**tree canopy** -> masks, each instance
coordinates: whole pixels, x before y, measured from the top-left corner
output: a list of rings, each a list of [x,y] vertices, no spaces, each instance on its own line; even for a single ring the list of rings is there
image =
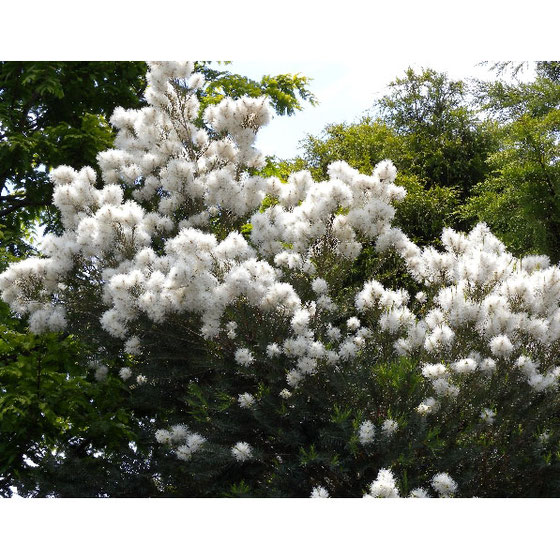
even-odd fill
[[[490,112],[499,122],[497,137],[499,141],[498,148],[488,157],[489,173],[476,186],[474,194],[463,211],[463,215],[487,222],[516,254],[547,253],[556,263],[560,258],[560,83],[557,74],[558,63],[540,62],[537,66],[537,78],[531,83],[506,84],[499,82],[480,84],[479,98],[483,110]]]

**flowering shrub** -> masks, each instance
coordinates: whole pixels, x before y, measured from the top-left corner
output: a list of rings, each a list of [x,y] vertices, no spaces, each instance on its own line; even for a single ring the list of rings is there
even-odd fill
[[[118,131],[114,148],[98,155],[104,185],[98,189],[94,170],[59,167],[53,171],[54,199],[65,228],[62,236],[47,235],[42,244],[43,256],[16,263],[0,276],[1,295],[15,313],[27,315],[32,332],[66,330],[79,334],[92,345],[89,366],[99,381],[118,375],[132,390],[159,393],[180,383],[185,397],[177,406],[177,426],[155,426],[155,437],[180,474],[183,495],[327,496],[430,497],[429,486],[441,497],[558,495],[558,378],[560,374],[560,270],[544,256],[513,257],[482,223],[467,234],[445,229],[442,234],[443,251],[416,245],[391,222],[406,190],[394,184],[397,172],[389,160],[379,163],[371,176],[362,175],[342,161],[330,165],[328,181],[315,182],[306,170],[291,175],[286,183],[259,175],[265,159],[253,146],[257,131],[271,119],[266,98],[226,99],[200,112],[196,93],[206,85],[190,63],[151,64],[146,95],[149,106],[139,110],[116,109],[110,122]],[[400,260],[411,277],[416,291],[389,288],[372,278],[355,285],[350,279],[353,264],[371,244],[380,255]],[[174,484],[169,473],[154,473],[163,489]]]

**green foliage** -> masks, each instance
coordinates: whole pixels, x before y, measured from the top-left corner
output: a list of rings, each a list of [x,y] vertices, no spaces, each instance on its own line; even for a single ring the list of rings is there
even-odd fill
[[[502,124],[499,133],[500,147],[488,160],[492,171],[476,188],[474,195],[462,209],[462,213],[468,218],[487,222],[495,233],[518,255],[531,253],[548,254],[555,263],[560,259],[560,165],[558,138],[560,131],[560,84],[546,77],[539,77],[531,84],[505,85],[499,82],[482,86],[481,97],[484,101],[484,108],[496,114]]]
[[[138,107],[142,104],[142,92],[145,86],[146,63],[116,62],[0,62],[0,216],[11,234],[14,241],[7,247],[15,254],[24,254],[27,248],[19,233],[36,221],[42,220],[47,230],[58,229],[57,215],[51,212],[52,186],[48,179],[48,173],[53,167],[64,164],[79,168],[86,165],[96,168],[96,154],[112,145],[113,134],[106,122],[115,106]]]
[[[307,168],[305,161],[300,158],[298,158],[292,161],[286,160],[282,160],[274,156],[266,156],[266,161],[265,166],[257,173],[264,177],[276,177],[285,183],[288,179],[290,174]]]
[[[252,80],[242,75],[230,73],[226,70],[216,70],[198,63],[196,70],[204,74],[209,81],[203,95],[203,109],[206,105],[219,103],[224,97],[238,98],[244,95],[255,97],[265,95],[270,98],[272,106],[277,114],[290,116],[303,109],[303,102],[307,102],[314,106],[317,102],[315,96],[308,88],[311,80],[307,77],[300,74],[283,74],[274,76],[266,75],[262,77],[260,81]]]
[[[375,479],[380,468],[391,467],[400,482],[403,494],[426,483],[426,479],[440,471],[451,472],[461,479],[461,494],[483,497],[525,496],[539,497],[560,495],[557,435],[541,441],[534,435],[551,422],[558,405],[558,398],[538,396],[528,399],[514,388],[519,381],[505,376],[497,382],[501,387],[490,387],[485,377],[467,380],[461,390],[466,397],[461,403],[446,399],[439,410],[426,417],[409,413],[425,396],[425,383],[419,371],[420,364],[412,358],[387,358],[374,365],[362,362],[351,372],[320,371],[307,381],[313,385],[304,392],[295,391],[286,401],[278,393],[285,384],[283,368],[271,369],[270,364],[254,364],[255,373],[231,374],[226,351],[222,363],[216,362],[212,378],[196,386],[196,397],[188,402],[190,414],[189,429],[207,434],[209,442],[187,462],[173,461],[172,451],[163,449],[156,468],[161,473],[160,490],[164,496],[285,497],[307,497],[313,486],[326,483],[332,497],[361,497],[367,484]],[[388,417],[398,422],[398,431],[390,437],[378,430],[374,443],[365,445],[359,442],[357,436],[361,422],[368,419],[378,426]],[[221,448],[236,440],[248,442],[256,452],[254,459],[240,464]],[[502,396],[495,423],[490,426],[480,419],[481,407],[496,404],[488,401],[489,394]],[[257,396],[258,403],[250,409],[241,409],[234,400],[223,396],[246,390]],[[262,394],[263,382],[268,389]],[[543,399],[551,399],[544,407]]]
[[[468,89],[464,82],[449,80],[446,74],[427,69],[416,74],[410,67],[402,77],[389,84],[390,92],[375,104],[387,124],[405,138],[409,151],[412,155],[412,166],[403,168],[411,171],[432,186],[458,187],[462,198],[468,197],[471,187],[483,179],[487,171],[486,158],[495,145],[493,124],[485,122],[469,104]]]
[[[406,232],[410,239],[421,245],[427,244],[437,246],[441,244],[440,238],[443,228],[448,227],[456,228],[462,224],[457,211],[460,204],[460,196],[457,188],[437,186],[427,188],[420,184],[415,177],[401,176],[399,184],[407,189],[407,195],[403,201],[396,205],[397,210],[395,220],[395,224]]]
[[[49,481],[47,464],[62,461],[71,448],[80,448],[84,458],[92,451],[103,449],[103,453],[110,453],[124,441],[126,445],[135,438],[130,425],[130,415],[126,408],[125,392],[117,379],[103,388],[86,375],[83,365],[76,361],[80,353],[74,338],[55,335],[36,336],[10,328],[18,324],[0,325],[0,431],[0,493],[5,496],[11,493],[10,486],[16,486],[22,494],[47,495],[54,490],[52,481],[60,475],[56,471]],[[74,478],[73,493],[80,494],[78,481]],[[79,465],[74,462],[75,476],[79,474]]]
[[[391,159],[399,169],[409,169],[412,155],[408,151],[403,139],[381,120],[375,120],[370,117],[364,117],[358,123],[349,125],[343,124],[330,125],[326,127],[321,138],[308,135],[302,143],[304,154],[304,162],[300,162],[300,167],[308,166],[315,180],[326,180],[328,165],[334,161],[342,160],[363,173],[369,174],[378,162],[384,159]]]

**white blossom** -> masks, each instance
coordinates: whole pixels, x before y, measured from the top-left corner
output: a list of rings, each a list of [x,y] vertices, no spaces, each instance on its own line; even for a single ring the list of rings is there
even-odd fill
[[[420,291],[415,295],[415,299],[421,304],[426,303],[427,299],[425,292],[421,291]]]
[[[351,318],[347,320],[347,326],[349,330],[356,331],[360,326],[360,322],[358,318],[356,317],[351,317]]]
[[[549,441],[551,433],[547,430],[546,430],[539,434],[538,439],[541,444],[544,445]]]
[[[330,496],[328,491],[322,486],[317,486],[313,488],[313,489],[310,496],[312,498],[329,498]]]
[[[381,469],[375,481],[370,485],[369,492],[367,496],[375,498],[399,498],[399,493],[393,473],[388,469]]]
[[[232,447],[231,452],[234,458],[239,462],[245,462],[253,457],[253,452],[252,448],[248,443],[244,442],[239,442]]]
[[[494,423],[495,419],[495,412],[488,408],[484,408],[481,413],[480,416],[482,420],[486,423],[490,425]]]
[[[165,444],[170,444],[172,440],[172,436],[171,434],[168,430],[160,429],[156,431],[155,436],[156,440],[160,443]]]
[[[139,338],[135,336],[128,339],[126,343],[124,348],[125,352],[130,353],[128,354],[136,355],[140,354],[141,350],[141,343]]]
[[[239,395],[238,402],[240,407],[243,408],[250,408],[254,405],[255,401],[255,400],[254,396],[249,393],[244,393]]]
[[[254,357],[252,353],[247,348],[241,348],[236,351],[234,356],[236,363],[242,366],[246,367],[250,365],[254,362]]]
[[[390,437],[394,435],[397,431],[399,426],[398,427],[398,423],[394,420],[390,419],[386,419],[383,423],[381,427],[381,429],[383,433],[386,437]]]
[[[420,403],[416,409],[418,413],[422,415],[426,415],[438,410],[439,404],[433,397],[430,397]]]
[[[456,493],[458,489],[457,483],[446,473],[437,473],[432,479],[431,485],[438,494],[442,497],[453,497]]]
[[[369,444],[373,442],[375,437],[375,429],[374,425],[371,421],[367,420],[360,425],[358,437],[361,444],[365,445]]]
[[[282,351],[281,347],[276,343],[272,343],[267,346],[266,353],[269,358],[272,358],[281,355]]]
[[[175,442],[181,441],[186,439],[189,434],[189,430],[184,424],[173,425],[170,431],[171,439]]]
[[[192,455],[198,451],[202,446],[205,443],[206,439],[199,434],[193,433],[186,436],[186,441],[184,445],[179,446],[175,452],[177,457],[182,460],[187,461],[191,459]]]
[[[490,348],[493,355],[497,357],[501,357],[505,358],[509,356],[512,352],[514,348],[509,338],[505,335],[493,337],[490,343]]]
[[[419,487],[420,488],[416,488],[411,491],[409,497],[412,498],[430,498],[430,497],[427,491],[423,488]]]
[[[231,321],[226,324],[227,337],[232,340],[236,338],[236,333],[237,323],[233,321]]]
[[[318,295],[323,295],[327,293],[328,291],[328,285],[326,281],[322,278],[315,278],[312,282],[312,288],[314,292]]]
[[[107,366],[103,365],[98,365],[95,371],[95,379],[100,382],[105,380],[107,376],[109,370]]]

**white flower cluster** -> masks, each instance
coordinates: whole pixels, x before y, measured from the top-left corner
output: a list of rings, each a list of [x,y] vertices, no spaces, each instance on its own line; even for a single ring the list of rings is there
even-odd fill
[[[410,242],[400,230],[391,229],[378,239],[378,248],[394,247],[406,261],[409,272],[428,287],[436,288],[431,307],[422,320],[416,321],[406,337],[398,341],[398,347],[405,353],[418,347],[419,341],[428,355],[448,358],[457,354],[459,345],[465,343],[456,336],[463,329],[469,328],[491,355],[474,355],[457,362],[453,369],[462,374],[469,374],[489,359],[508,360],[522,349],[528,339],[551,363],[560,338],[560,269],[551,266],[546,257],[514,258],[483,224],[479,225],[468,235],[445,229],[441,239],[446,250],[441,253],[432,248],[420,249]],[[424,330],[424,336],[418,336],[418,329]],[[483,368],[488,369],[490,363],[486,362]]]
[[[335,252],[344,258],[355,259],[360,253],[363,244],[357,238],[372,239],[388,228],[395,212],[391,202],[403,199],[405,190],[392,184],[397,171],[391,162],[385,161],[377,166],[372,176],[362,175],[343,162],[335,162],[328,167],[330,181],[315,183],[307,170],[292,174],[287,184],[283,185],[277,181],[271,183],[269,193],[278,199],[278,204],[271,206],[261,213],[255,213],[251,219],[252,228],[251,239],[262,255],[273,257],[283,253],[283,247],[289,244],[294,266],[300,262],[305,265],[304,257],[311,246],[319,239],[326,236],[333,241]],[[321,283],[314,288],[326,293],[327,286]],[[340,208],[349,208],[348,214],[337,213]]]
[[[239,348],[235,353],[235,361],[240,365],[246,367],[250,365],[254,362],[254,357],[248,349],[244,348]]]
[[[427,491],[423,488],[419,487],[412,490],[409,495],[409,498],[430,498],[430,497]]]
[[[446,473],[437,473],[432,479],[431,485],[441,498],[446,498],[453,497],[456,493],[458,489],[457,483]]]
[[[233,456],[237,461],[242,463],[252,458],[253,456],[253,450],[251,446],[246,442],[238,442],[231,448],[231,452]]]
[[[433,397],[429,397],[421,402],[416,409],[419,414],[424,416],[436,411],[439,407],[439,403]]]
[[[441,236],[445,251],[439,252],[432,248],[419,249],[400,230],[391,228],[378,238],[377,246],[380,251],[392,247],[403,257],[409,272],[433,294],[423,316],[415,316],[405,325],[405,334],[395,341],[395,350],[402,355],[421,354],[427,359],[421,373],[431,384],[436,398],[455,398],[459,395],[461,380],[474,375],[492,375],[498,366],[510,368],[516,365],[533,391],[544,391],[556,387],[559,375],[558,360],[560,345],[560,268],[550,265],[548,258],[535,256],[518,259],[507,252],[503,244],[495,238],[484,224],[480,224],[467,235],[446,229]],[[357,297],[356,305],[365,310],[374,307],[385,291],[376,281],[370,281]],[[427,414],[437,408],[438,402],[431,397],[417,407],[418,413]],[[401,312],[403,302],[396,300],[391,309]],[[427,294],[421,291],[418,300],[428,302]],[[540,357],[539,361],[529,357],[528,353]],[[380,327],[388,324],[380,318]],[[478,349],[469,353],[470,348]]]
[[[358,439],[362,445],[366,446],[372,443],[375,439],[375,426],[371,420],[366,420],[360,424],[358,435]],[[387,419],[381,424],[381,432],[386,438],[390,438],[398,431],[398,424],[395,420]]]
[[[310,496],[312,498],[329,498],[330,496],[328,490],[326,489],[322,486],[317,486],[315,487],[314,487]]]
[[[397,487],[395,477],[390,469],[381,469],[375,481],[369,486],[369,492],[364,495],[364,498],[400,498],[399,491]],[[458,490],[458,484],[446,473],[438,473],[431,479],[431,485],[440,498],[447,498],[454,497]],[[409,495],[410,498],[429,498],[431,497],[426,489],[420,487],[412,490]]]
[[[184,461],[190,460],[193,454],[197,452],[206,441],[201,435],[190,431],[186,425],[174,425],[170,430],[161,429],[156,432],[155,437],[158,442],[176,448],[175,453],[178,458]]]
[[[240,394],[238,399],[238,403],[241,408],[250,408],[254,405],[255,401],[255,397],[249,393],[245,392],[247,393]]]
[[[397,431],[398,429],[398,424],[395,420],[389,419],[388,419],[383,422],[381,429],[384,435],[388,438],[392,437]]]
[[[487,424],[490,425],[494,423],[495,417],[495,412],[488,408],[484,408],[481,413],[480,416],[483,421]]]
[[[363,497],[372,498],[400,498],[399,493],[393,473],[388,469],[381,469],[375,481],[370,485],[369,492]]]
[[[363,445],[367,445],[373,442],[375,438],[375,427],[372,421],[366,420],[360,425],[358,437],[361,444]]]

